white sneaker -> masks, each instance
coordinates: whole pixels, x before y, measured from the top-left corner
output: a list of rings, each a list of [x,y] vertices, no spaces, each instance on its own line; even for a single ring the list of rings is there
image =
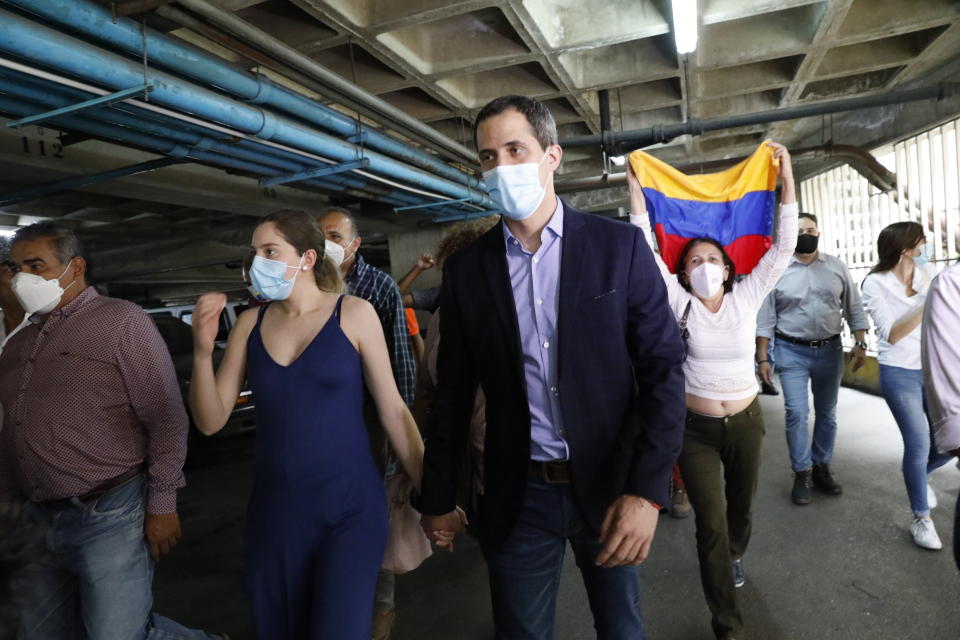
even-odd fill
[[[933,521],[928,517],[918,517],[913,520],[910,529],[914,542],[920,547],[932,550],[940,550],[942,547],[942,543],[935,529]]]
[[[938,505],[938,501],[935,493],[931,486],[927,484],[926,488],[928,504],[928,509],[935,509]]]

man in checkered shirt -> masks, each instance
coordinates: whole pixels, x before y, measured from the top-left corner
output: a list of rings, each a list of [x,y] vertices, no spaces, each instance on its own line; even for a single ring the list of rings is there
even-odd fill
[[[355,222],[350,213],[341,208],[331,208],[320,213],[317,220],[327,239],[344,248],[344,257],[340,269],[350,294],[364,299],[371,303],[379,316],[387,343],[394,375],[401,395],[408,406],[413,406],[416,381],[416,363],[411,351],[404,310],[398,286],[388,274],[366,262],[358,252],[361,245],[361,239]],[[386,640],[389,636],[394,614],[394,575],[382,573],[378,581],[375,602],[373,640]],[[393,466],[386,438],[372,402],[367,399],[364,412],[376,462],[385,476],[391,475]]]
[[[181,534],[177,508],[177,490],[184,485],[182,469],[186,452],[188,420],[168,350],[151,319],[136,304],[100,295],[88,282],[87,261],[82,246],[72,231],[45,221],[18,230],[6,263],[14,272],[14,292],[31,321],[8,340],[0,356],[0,402],[5,410],[0,437],[0,503],[22,505],[25,514],[41,531],[39,547],[25,571],[20,638],[42,640],[71,637],[80,629],[90,638],[137,638],[158,637],[195,640],[224,637],[186,628],[151,612],[153,562],[175,545]]]

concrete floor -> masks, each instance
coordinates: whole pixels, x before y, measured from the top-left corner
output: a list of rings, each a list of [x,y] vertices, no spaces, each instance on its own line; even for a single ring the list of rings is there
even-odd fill
[[[950,554],[952,511],[960,481],[960,473],[952,464],[936,471],[930,480],[942,504],[933,515],[946,550],[927,552],[912,545],[908,530],[910,515],[899,467],[902,443],[887,407],[880,398],[844,388],[840,401],[841,424],[833,467],[846,488],[843,497],[816,496],[813,505],[798,508],[789,502],[791,478],[783,433],[782,399],[763,397],[767,428],[753,539],[745,560],[747,583],[739,592],[752,640],[849,639],[902,639],[951,640],[960,637],[959,579]],[[156,610],[191,625],[230,633],[234,640],[252,639],[241,581],[241,529],[252,464],[252,437],[208,441],[194,450],[187,475],[189,484],[180,500],[185,537],[178,548],[158,566]],[[436,554],[417,571],[398,579],[398,617],[393,640],[489,640],[493,637],[485,568],[476,544],[464,539],[453,554]],[[643,607],[652,640],[710,640],[709,616],[700,589],[692,521],[662,517],[643,579]],[[590,613],[576,568],[568,554],[558,605],[557,640],[594,639]]]

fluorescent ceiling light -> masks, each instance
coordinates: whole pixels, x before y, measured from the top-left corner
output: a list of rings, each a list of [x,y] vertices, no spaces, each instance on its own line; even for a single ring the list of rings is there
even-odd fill
[[[673,26],[677,53],[682,55],[695,51],[698,37],[697,30],[698,21],[697,10],[697,0],[672,0]]]

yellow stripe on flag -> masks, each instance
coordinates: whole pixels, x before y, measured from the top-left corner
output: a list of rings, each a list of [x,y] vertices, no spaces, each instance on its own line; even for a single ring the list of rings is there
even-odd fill
[[[720,172],[688,176],[649,154],[639,150],[630,153],[629,161],[643,188],[653,189],[670,198],[708,202],[728,202],[737,200],[750,192],[775,189],[777,176],[775,168],[778,162],[773,159],[773,149],[764,140],[751,156],[733,167]]]

